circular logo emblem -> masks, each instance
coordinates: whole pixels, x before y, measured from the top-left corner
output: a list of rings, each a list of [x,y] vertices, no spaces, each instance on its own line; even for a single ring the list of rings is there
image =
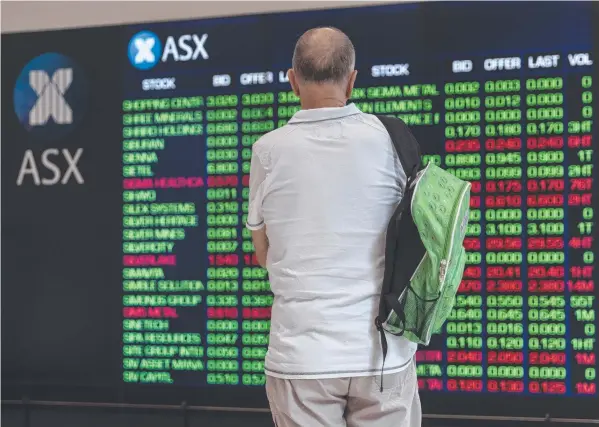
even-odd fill
[[[63,137],[75,128],[85,114],[87,95],[87,84],[81,68],[69,57],[56,53],[45,53],[33,59],[23,68],[16,81],[13,95],[15,111],[19,121],[27,131],[36,137],[47,140],[56,139]]]
[[[141,31],[133,36],[129,42],[128,51],[128,56],[131,63],[135,68],[142,70],[147,70],[153,68],[159,61],[162,50],[162,46],[158,37],[155,33],[148,31]]]

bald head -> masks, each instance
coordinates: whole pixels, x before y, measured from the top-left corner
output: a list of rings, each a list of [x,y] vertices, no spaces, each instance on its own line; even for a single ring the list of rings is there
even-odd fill
[[[295,47],[292,64],[293,69],[299,78],[305,82],[316,83],[345,83],[354,69],[355,63],[355,51],[352,42],[342,31],[331,27],[310,29],[300,37]]]

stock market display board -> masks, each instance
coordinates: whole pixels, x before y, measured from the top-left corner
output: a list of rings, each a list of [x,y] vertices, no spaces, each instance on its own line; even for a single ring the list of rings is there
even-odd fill
[[[262,135],[284,125],[300,109],[299,100],[290,89],[286,75],[296,38],[307,28],[333,24],[348,33],[356,46],[358,77],[351,101],[363,112],[399,116],[410,126],[423,148],[423,164],[431,161],[472,184],[470,219],[466,236],[467,264],[455,305],[443,333],[417,354],[420,391],[597,397],[597,231],[597,106],[599,79],[597,72],[597,36],[591,25],[591,4],[544,4],[542,14],[525,4],[410,5],[132,26],[122,44],[130,59],[124,64],[122,119],[122,382],[184,386],[264,386],[264,359],[268,345],[272,301],[267,272],[258,265],[245,221],[248,210],[248,184],[252,146]]]

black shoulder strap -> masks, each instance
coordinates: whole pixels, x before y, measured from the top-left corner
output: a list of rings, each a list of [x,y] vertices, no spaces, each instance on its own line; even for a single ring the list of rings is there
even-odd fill
[[[375,115],[385,127],[390,136],[408,181],[415,178],[416,174],[420,168],[421,162],[421,153],[419,144],[408,127],[401,119],[389,116],[379,115]]]
[[[379,310],[379,314],[375,320],[376,327],[380,334],[383,357],[383,366],[381,370],[381,393],[383,389],[383,379],[384,365],[388,348],[386,336],[382,325],[392,308],[400,318],[401,324],[405,324],[404,312],[398,301],[400,293],[408,284],[411,275],[425,252],[424,247],[420,241],[415,225],[412,220],[409,206],[413,189],[410,188],[411,184],[416,178],[418,172],[421,168],[421,154],[419,144],[407,126],[401,119],[388,116],[377,115],[377,117],[385,127],[391,138],[394,147],[407,178],[404,196],[395,210],[389,222],[386,235],[385,268]],[[398,247],[398,230],[400,226],[402,220],[406,234],[405,241],[412,243]],[[416,265],[407,265],[408,258],[416,259]],[[405,210],[408,215],[402,215]],[[396,335],[403,335],[402,331]]]
[[[393,289],[395,280],[398,276],[395,266],[398,244],[398,229],[402,214],[409,206],[411,199],[411,190],[410,188],[412,181],[416,179],[417,173],[421,169],[420,149],[419,145],[415,138],[407,126],[401,119],[388,116],[377,115],[377,117],[386,128],[390,136],[402,166],[406,175],[406,183],[404,191],[404,196],[396,208],[388,224],[386,236],[386,245],[385,268],[382,290],[383,295],[390,293]],[[381,301],[379,317],[386,318],[387,303],[382,298]],[[405,218],[404,221],[409,222]],[[405,274],[406,269],[403,269]]]

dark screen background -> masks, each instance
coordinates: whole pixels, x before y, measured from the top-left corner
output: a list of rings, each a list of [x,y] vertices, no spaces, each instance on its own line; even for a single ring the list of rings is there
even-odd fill
[[[401,62],[398,57],[409,58],[414,82],[442,82],[454,59],[496,56],[519,56],[530,52],[592,50],[597,57],[597,7],[587,3],[521,3],[433,3],[257,16],[158,24],[2,35],[2,267],[2,385],[5,398],[19,398],[25,395],[35,398],[80,400],[177,403],[184,399],[192,403],[228,406],[266,406],[262,389],[236,388],[197,389],[192,387],[126,386],[121,383],[122,213],[121,100],[138,94],[140,79],[171,74],[168,64],[159,64],[148,73],[132,69],[125,53],[130,36],[143,29],[152,29],[159,37],[190,32],[209,32],[210,58],[199,75],[193,63],[176,63],[176,73],[182,84],[181,95],[193,94],[198,87],[211,89],[209,75],[287,69],[296,38],[308,28],[331,24],[348,33],[357,50],[358,87],[375,84],[369,73],[370,65]],[[18,122],[13,109],[12,91],[18,74],[30,59],[45,52],[59,52],[72,58],[84,69],[89,85],[89,102],[84,119],[72,133],[59,141],[46,142],[31,138]],[[423,394],[425,412],[543,415],[548,412],[565,415],[592,414],[591,403],[570,399],[475,396],[447,396]],[[79,167],[86,184],[46,187],[16,186],[16,179],[25,149],[40,153],[47,148],[72,149],[84,148]],[[439,139],[438,130],[416,129],[425,153],[434,152],[434,147],[421,142]],[[445,68],[435,66],[441,60],[448,62]]]

